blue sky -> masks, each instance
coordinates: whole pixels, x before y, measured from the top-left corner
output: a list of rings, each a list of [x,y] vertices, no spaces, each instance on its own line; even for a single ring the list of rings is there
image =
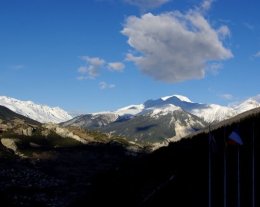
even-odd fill
[[[84,112],[111,110],[127,105],[141,103],[148,99],[175,94],[185,95],[195,102],[226,104],[242,100],[260,93],[260,25],[259,0],[243,0],[239,1],[231,0],[148,0],[23,0],[0,0],[0,94],[23,100],[31,100],[35,102],[52,106],[59,106],[69,111]]]

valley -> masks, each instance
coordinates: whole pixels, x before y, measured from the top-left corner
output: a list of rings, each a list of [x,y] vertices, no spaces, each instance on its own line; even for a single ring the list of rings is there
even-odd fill
[[[182,206],[190,206],[194,204],[201,206],[206,206],[205,199],[200,199],[207,193],[207,166],[208,140],[209,133],[215,137],[217,149],[214,159],[216,166],[216,172],[221,171],[221,158],[223,151],[223,129],[227,135],[238,126],[245,143],[242,155],[246,160],[250,159],[248,153],[252,147],[250,139],[253,130],[257,137],[259,133],[257,128],[251,126],[259,126],[259,108],[251,109],[260,104],[255,100],[247,101],[242,103],[242,107],[237,106],[232,108],[193,103],[189,99],[178,96],[170,96],[170,97],[147,101],[142,105],[134,105],[110,112],[81,115],[65,122],[60,123],[43,123],[14,112],[4,106],[0,106],[0,196],[3,206],[20,207],[46,206],[61,207],[99,206],[105,203],[114,206],[142,206],[175,205],[182,202]],[[214,196],[216,207],[221,196],[221,187],[215,183],[213,188],[217,192]],[[200,116],[193,115],[198,110],[209,112],[212,107],[216,109],[206,115],[200,112]],[[231,147],[230,157],[228,162],[232,163],[235,159],[233,153],[234,149]],[[210,116],[214,116],[214,112],[218,114],[216,120],[208,122]],[[213,173],[216,181],[221,181],[222,177]],[[242,200],[247,200],[247,196],[243,196]],[[132,198],[126,203],[130,194]],[[246,167],[246,161],[241,164]],[[246,178],[242,182],[249,182]],[[247,108],[252,110],[244,112]],[[231,198],[228,202],[233,202]]]

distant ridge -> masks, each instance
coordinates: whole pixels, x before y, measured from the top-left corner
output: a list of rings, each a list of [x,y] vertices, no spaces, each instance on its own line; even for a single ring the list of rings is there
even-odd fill
[[[44,105],[35,104],[34,102],[28,101],[23,101],[16,99],[4,96],[0,96],[0,105],[4,106],[17,113],[35,120],[42,123],[47,123],[49,122],[58,123],[66,121],[73,118],[72,117],[72,116],[62,109],[58,107],[51,107]]]

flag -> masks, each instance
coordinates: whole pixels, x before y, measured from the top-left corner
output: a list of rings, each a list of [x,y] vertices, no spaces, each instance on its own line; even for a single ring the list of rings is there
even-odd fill
[[[229,138],[229,143],[234,144],[243,145],[243,142],[240,136],[237,132],[233,131],[232,131],[228,138]]]

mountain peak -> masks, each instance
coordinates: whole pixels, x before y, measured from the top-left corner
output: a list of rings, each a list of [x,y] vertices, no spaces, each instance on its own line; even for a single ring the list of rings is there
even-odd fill
[[[161,97],[161,100],[165,101],[171,98],[175,97],[179,99],[181,101],[192,103],[192,101],[187,97],[182,95],[178,95],[177,94],[169,96]]]
[[[250,98],[236,105],[231,106],[239,113],[241,113],[255,108],[260,107],[260,95],[257,95],[257,96]]]

